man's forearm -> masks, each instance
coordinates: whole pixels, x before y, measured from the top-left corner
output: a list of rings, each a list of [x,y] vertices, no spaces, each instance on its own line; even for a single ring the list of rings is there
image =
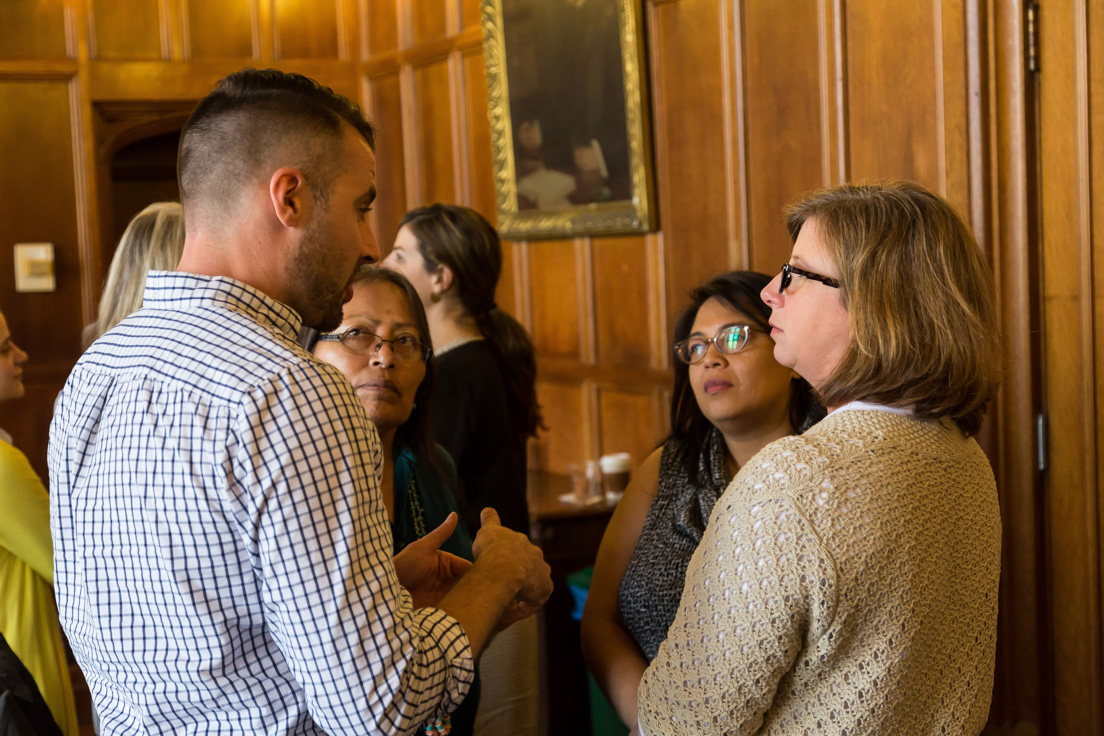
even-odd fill
[[[459,622],[467,635],[473,654],[477,659],[491,639],[499,622],[523,585],[523,576],[501,567],[477,562],[441,600],[437,607]]]

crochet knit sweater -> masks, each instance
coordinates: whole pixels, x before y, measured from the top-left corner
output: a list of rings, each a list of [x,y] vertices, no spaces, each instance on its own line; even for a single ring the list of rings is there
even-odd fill
[[[715,506],[704,535],[688,569],[679,611],[667,637],[639,686],[639,714],[642,734],[789,734],[849,736],[872,734],[979,734],[987,717],[993,681],[1001,530],[994,476],[980,447],[949,422],[925,421],[875,410],[847,410],[834,413],[803,435],[773,442],[744,466]]]

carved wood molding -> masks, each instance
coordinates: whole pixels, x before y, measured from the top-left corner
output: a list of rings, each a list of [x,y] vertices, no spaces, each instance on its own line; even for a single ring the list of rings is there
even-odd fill
[[[79,70],[78,62],[71,60],[1,60],[0,65],[0,80],[8,81],[23,80],[67,80],[76,76]]]
[[[140,140],[180,130],[197,102],[193,100],[174,101],[134,101],[93,103],[97,161],[107,163],[114,154],[123,148]]]

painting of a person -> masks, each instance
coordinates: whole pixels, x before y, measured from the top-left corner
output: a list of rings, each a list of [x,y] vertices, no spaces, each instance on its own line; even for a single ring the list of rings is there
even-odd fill
[[[505,0],[503,7],[507,61],[511,71],[509,82],[511,115],[513,122],[519,209],[561,209],[583,204],[630,199],[632,195],[629,167],[626,112],[618,0]]]

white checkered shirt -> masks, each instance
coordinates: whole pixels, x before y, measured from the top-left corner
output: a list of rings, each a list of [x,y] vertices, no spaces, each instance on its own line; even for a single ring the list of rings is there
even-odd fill
[[[79,360],[56,404],[49,451],[56,590],[62,624],[87,679],[106,734],[366,734],[410,732],[455,707],[466,694],[474,675],[470,645],[460,625],[437,608],[413,610],[410,595],[399,585],[392,563],[392,539],[377,481],[382,461],[378,437],[351,386],[339,370],[315,360],[295,343],[301,320],[294,311],[247,285],[225,278],[150,272],[143,308],[104,336]]]

